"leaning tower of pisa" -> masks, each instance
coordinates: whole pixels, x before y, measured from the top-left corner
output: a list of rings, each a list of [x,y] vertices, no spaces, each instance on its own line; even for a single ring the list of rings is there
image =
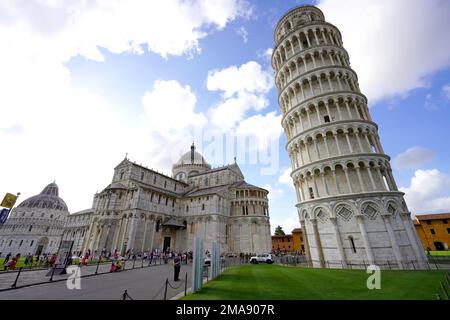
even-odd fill
[[[275,79],[279,94],[279,104],[282,110],[282,124],[287,138],[286,149],[292,164],[292,177],[297,195],[297,205],[300,222],[303,228],[307,259],[316,267],[337,267],[362,266],[370,264],[401,268],[420,268],[425,266],[426,257],[413,225],[405,201],[394,180],[389,162],[390,158],[384,153],[377,130],[369,112],[367,99],[360,91],[357,74],[350,66],[349,56],[343,45],[341,33],[335,26],[325,21],[323,12],[314,6],[301,6],[291,10],[281,18],[275,29],[275,46],[272,57],[272,65],[275,71]]]

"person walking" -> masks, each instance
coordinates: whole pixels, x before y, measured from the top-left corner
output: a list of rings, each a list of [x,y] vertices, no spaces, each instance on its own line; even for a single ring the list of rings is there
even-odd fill
[[[181,267],[181,260],[178,254],[175,254],[175,256],[173,260],[174,270],[174,281],[179,281],[179,275]]]
[[[9,252],[6,256],[3,263],[5,266],[7,264],[11,256],[11,252]]]

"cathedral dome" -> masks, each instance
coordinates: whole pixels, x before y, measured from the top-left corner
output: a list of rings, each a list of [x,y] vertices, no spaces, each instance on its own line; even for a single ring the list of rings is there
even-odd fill
[[[205,160],[201,154],[195,151],[195,146],[193,142],[190,151],[182,155],[180,159],[173,165],[172,170],[173,177],[178,180],[186,182],[188,177],[211,169],[211,167]]]
[[[17,207],[20,208],[43,208],[59,210],[64,211],[68,211],[67,206],[63,199],[59,198],[59,190],[57,184],[54,182],[45,187],[41,193],[25,200]]]
[[[175,165],[208,165],[207,163],[201,154],[196,151],[195,150],[195,146],[196,145],[192,144],[191,149],[191,151],[187,152],[181,156],[181,157],[177,162]]]

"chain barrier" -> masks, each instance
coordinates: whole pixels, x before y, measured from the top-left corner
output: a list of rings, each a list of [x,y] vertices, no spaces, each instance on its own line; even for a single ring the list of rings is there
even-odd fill
[[[166,286],[166,284],[164,283],[160,290],[151,298],[149,299],[151,300],[155,300],[155,299],[163,290]]]
[[[127,300],[127,298],[130,300],[134,300],[128,293],[126,289],[125,289],[123,294],[122,295],[121,300],[125,300],[123,301]]]
[[[184,284],[182,283],[186,280],[183,278],[178,280],[180,281],[180,283],[178,287],[173,287],[170,283],[170,281],[167,281],[167,283],[169,286],[170,287],[175,290],[179,289]]]

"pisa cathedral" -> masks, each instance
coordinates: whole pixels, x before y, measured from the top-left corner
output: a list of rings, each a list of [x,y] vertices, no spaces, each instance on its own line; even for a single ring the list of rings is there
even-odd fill
[[[367,99],[360,91],[357,75],[350,65],[349,55],[343,46],[341,33],[335,26],[325,21],[323,12],[314,6],[300,6],[286,13],[279,21],[274,32],[275,44],[272,57],[272,62],[282,115],[282,123],[287,139],[286,147],[292,164],[292,177],[297,195],[299,220],[303,228],[307,257],[314,266],[339,266],[394,263],[400,268],[409,267],[412,263],[423,268],[426,259],[423,248],[418,238],[402,193],[398,189],[392,174],[389,157],[384,153],[378,133],[378,128],[371,118]]]
[[[61,240],[74,240],[73,252],[91,250],[117,252],[123,254],[129,250],[138,253],[150,250],[163,250],[188,251],[193,250],[193,241],[196,236],[204,240],[204,248],[209,250],[213,242],[220,242],[221,252],[246,253],[271,252],[271,242],[267,190],[247,183],[237,163],[213,169],[192,144],[191,150],[184,154],[172,168],[172,178],[132,162],[126,158],[115,167],[112,181],[102,192],[94,194],[93,207],[70,215],[66,204],[59,196],[58,186],[54,183],[48,184],[41,193],[22,202],[12,211],[10,217],[0,229],[0,252],[4,255],[8,253],[35,254],[56,252]]]

